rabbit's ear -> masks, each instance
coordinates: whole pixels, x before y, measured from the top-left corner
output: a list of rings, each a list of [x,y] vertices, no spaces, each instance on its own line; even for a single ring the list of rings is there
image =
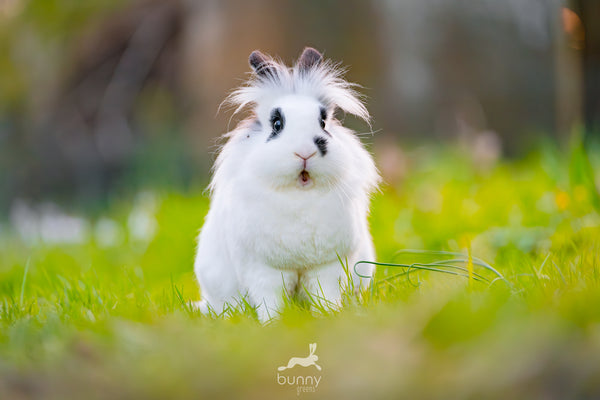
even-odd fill
[[[259,75],[263,76],[274,75],[274,67],[273,62],[271,58],[260,51],[256,50],[250,54],[249,59],[249,63],[253,70]]]
[[[309,345],[310,353],[311,355],[315,352],[316,348],[316,343],[313,343]]]
[[[322,54],[315,49],[311,47],[306,47],[302,53],[297,63],[299,69],[305,71],[319,65],[323,58]]]

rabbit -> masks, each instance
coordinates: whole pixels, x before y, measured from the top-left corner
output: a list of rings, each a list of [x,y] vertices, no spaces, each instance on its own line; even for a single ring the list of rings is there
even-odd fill
[[[309,345],[310,354],[306,357],[302,358],[298,357],[293,357],[289,360],[287,365],[278,367],[278,371],[283,371],[287,369],[292,368],[297,365],[304,366],[302,367],[307,367],[312,365],[316,367],[320,372],[322,369],[322,367],[315,363],[318,361],[318,356],[314,354],[317,344],[313,343]]]
[[[347,260],[350,269],[358,260],[375,261],[374,248],[367,221],[371,194],[377,189],[380,179],[373,159],[354,133],[343,126],[334,116],[336,109],[354,115],[370,124],[370,116],[354,87],[359,86],[342,79],[343,71],[313,48],[306,47],[293,67],[289,68],[279,61],[257,50],[250,54],[249,61],[252,71],[249,81],[229,95],[225,102],[235,107],[234,115],[244,109],[251,108],[250,116],[225,135],[227,139],[216,159],[210,184],[210,207],[199,235],[194,270],[201,290],[201,300],[195,304],[204,313],[213,312],[221,314],[244,301],[255,307],[260,321],[266,322],[277,316],[286,296],[312,294],[335,307],[341,306],[342,290],[347,287],[364,288],[368,286],[374,267],[361,268],[361,278],[353,271],[345,272],[340,260]]]

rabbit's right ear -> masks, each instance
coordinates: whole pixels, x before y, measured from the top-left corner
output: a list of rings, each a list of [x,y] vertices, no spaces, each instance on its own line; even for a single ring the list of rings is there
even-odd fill
[[[249,59],[249,64],[258,76],[265,76],[274,75],[275,71],[274,65],[270,57],[258,50],[255,50],[250,54]]]
[[[300,70],[307,71],[314,67],[318,66],[321,62],[323,58],[322,54],[315,49],[311,47],[306,47],[303,51],[297,63]]]
[[[313,343],[309,345],[310,354],[312,355],[315,352],[316,348],[316,343]]]

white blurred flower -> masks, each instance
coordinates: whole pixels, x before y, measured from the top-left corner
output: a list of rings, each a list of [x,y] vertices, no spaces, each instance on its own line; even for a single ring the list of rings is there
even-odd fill
[[[94,234],[96,241],[100,247],[110,247],[117,246],[123,243],[124,237],[123,229],[119,225],[118,223],[111,219],[105,217],[101,217],[96,223],[95,227]]]
[[[10,212],[10,220],[12,225],[24,241],[31,243],[41,241],[52,244],[65,243],[81,243],[87,240],[89,235],[89,223],[84,218],[76,216],[69,215],[64,212],[56,205],[52,203],[44,203],[36,209],[23,200],[17,200],[13,205]]]
[[[38,215],[26,202],[18,198],[12,205],[9,216],[11,224],[25,242],[34,242],[39,240]]]
[[[137,195],[132,209],[129,215],[127,223],[130,235],[133,239],[143,241],[150,241],[154,236],[157,230],[158,226],[155,216],[158,206],[158,202],[156,196],[150,192],[142,192]]]
[[[41,238],[44,242],[51,243],[81,243],[87,240],[89,235],[89,224],[84,218],[75,216],[68,215],[59,209],[55,204],[49,203],[44,203],[40,208],[39,229]]]

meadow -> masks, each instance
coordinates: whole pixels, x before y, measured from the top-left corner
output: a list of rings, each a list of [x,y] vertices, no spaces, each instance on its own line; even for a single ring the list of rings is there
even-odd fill
[[[462,148],[430,145],[404,150],[401,171],[374,196],[370,221],[379,261],[391,265],[380,265],[371,289],[358,295],[346,294],[343,309],[334,311],[314,300],[312,305],[289,300],[280,318],[263,327],[252,309],[242,304],[227,316],[202,316],[188,305],[200,297],[192,269],[196,236],[210,202],[201,185],[189,190],[149,188],[131,196],[113,196],[104,206],[91,210],[22,202],[13,207],[9,220],[0,226],[0,399],[303,398],[583,399],[600,397],[600,203],[597,190],[600,152],[592,149],[588,159],[580,144],[561,150],[553,144],[543,143],[525,157],[481,163]],[[278,374],[277,368],[293,357],[307,356],[310,343],[316,343],[319,367],[297,367]]]

